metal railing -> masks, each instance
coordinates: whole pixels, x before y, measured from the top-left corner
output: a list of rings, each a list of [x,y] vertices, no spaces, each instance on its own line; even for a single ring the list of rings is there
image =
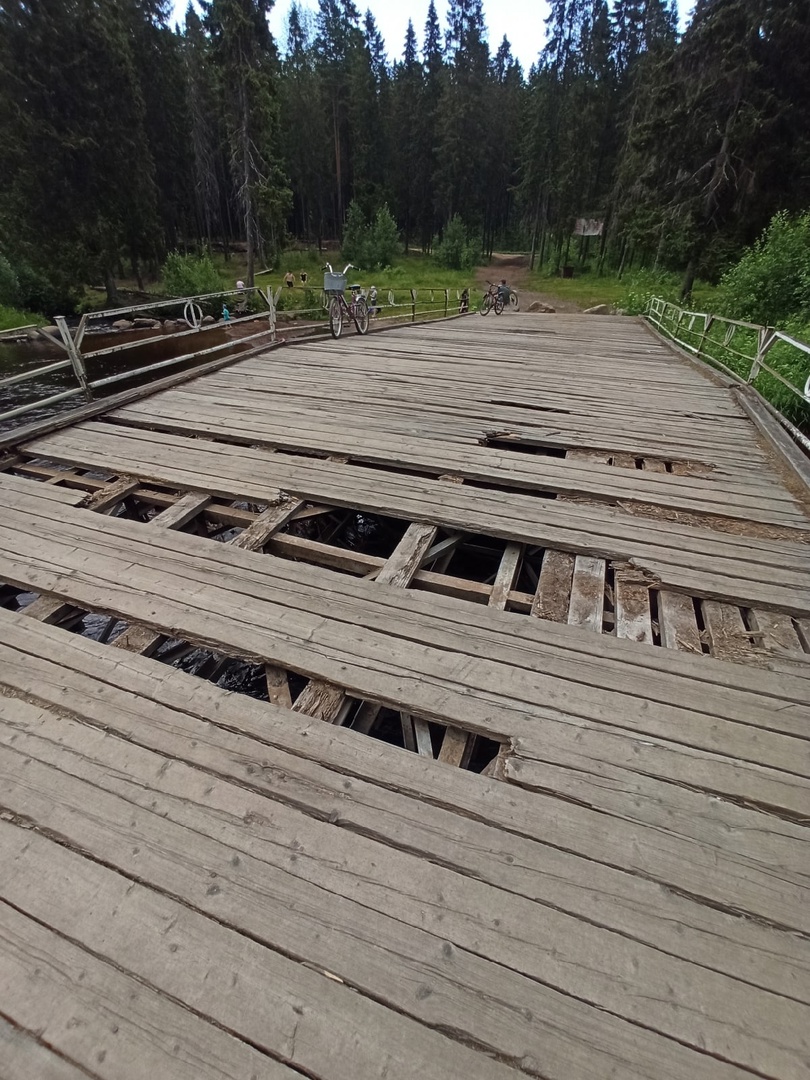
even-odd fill
[[[156,300],[126,307],[91,312],[82,316],[77,326],[71,329],[64,317],[58,316],[53,320],[59,336],[48,329],[29,324],[0,332],[0,341],[25,335],[46,340],[65,354],[64,358],[0,379],[0,396],[6,387],[36,380],[55,373],[72,369],[77,385],[0,412],[1,423],[76,397],[91,401],[95,392],[116,383],[141,377],[265,337],[271,342],[282,340],[276,332],[282,328],[297,333],[327,329],[328,298],[320,287],[297,286],[293,289],[278,287],[274,295],[271,289],[245,288],[160,301]],[[88,377],[87,363],[153,344],[162,343],[191,336],[196,346],[205,333],[226,329],[253,320],[266,320],[266,326],[255,333],[232,338],[209,347],[194,349],[177,356],[94,379]],[[180,311],[187,329],[143,337],[87,352],[80,351],[86,332],[93,322],[138,313],[173,309]],[[379,297],[375,305],[375,321],[390,323],[400,320],[419,321],[448,315],[458,310],[460,291],[438,288],[420,290],[405,288],[388,291],[387,303]],[[204,321],[203,302],[214,300],[218,302],[231,297],[238,298],[234,313],[228,320]],[[312,306],[298,306],[300,293],[312,294]],[[252,299],[260,309],[242,314],[239,310]]]
[[[660,298],[652,297],[644,317],[665,336],[696,357],[721,370],[738,382],[751,385],[765,373],[788,391],[788,400],[795,398],[800,411],[810,405],[810,344],[776,328],[732,319],[709,313],[692,311]],[[795,383],[766,359],[780,342],[789,348],[791,358],[800,361],[804,382]],[[810,453],[810,439],[772,402],[767,402],[777,419],[806,451]]]

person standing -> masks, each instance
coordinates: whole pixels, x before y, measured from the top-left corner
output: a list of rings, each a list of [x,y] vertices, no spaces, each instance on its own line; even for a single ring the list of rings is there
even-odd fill
[[[295,277],[289,270],[284,277],[284,283],[287,288],[293,288],[295,284]]]

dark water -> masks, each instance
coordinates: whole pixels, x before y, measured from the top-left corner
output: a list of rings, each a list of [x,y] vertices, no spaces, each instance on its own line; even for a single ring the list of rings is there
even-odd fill
[[[237,347],[240,328],[216,327],[182,337],[169,330],[147,329],[86,335],[81,350],[84,354],[134,341],[161,336],[161,341],[86,361],[89,381],[130,371],[200,349],[209,348],[231,339]],[[17,343],[0,342],[0,379],[38,368],[55,361],[66,359],[66,354],[48,341],[41,339]],[[71,367],[0,389],[0,413],[75,387],[76,380]],[[105,387],[94,392],[94,400],[189,368],[227,354],[227,349],[208,356],[190,360]],[[77,408],[86,402],[81,394],[64,401],[40,408],[12,419],[0,422],[0,430],[7,430]]]

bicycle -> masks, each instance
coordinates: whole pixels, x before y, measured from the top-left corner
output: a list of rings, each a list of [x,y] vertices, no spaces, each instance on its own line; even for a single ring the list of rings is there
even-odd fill
[[[500,295],[499,286],[488,281],[489,288],[484,294],[479,307],[479,315],[486,316],[493,307],[498,316],[503,312],[505,304],[503,299]]]
[[[346,274],[349,269],[358,269],[351,264],[347,264],[342,273],[333,272],[332,264],[328,263],[323,267],[324,275],[324,291],[329,297],[328,313],[330,332],[335,339],[339,338],[343,330],[344,315],[349,317],[354,323],[357,331],[361,335],[367,333],[369,322],[369,313],[367,303],[364,297],[358,294],[352,296],[351,302],[347,303],[344,294],[346,287]]]

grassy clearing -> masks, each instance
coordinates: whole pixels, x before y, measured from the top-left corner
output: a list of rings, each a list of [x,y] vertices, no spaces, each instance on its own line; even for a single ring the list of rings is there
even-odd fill
[[[645,310],[650,297],[655,295],[677,303],[680,286],[679,275],[644,272],[625,274],[621,279],[615,274],[599,275],[592,271],[575,269],[575,276],[567,280],[551,273],[546,268],[529,272],[524,288],[539,292],[559,300],[575,304],[584,309],[601,304],[606,304],[631,314],[637,314]],[[696,282],[693,290],[692,309],[705,311],[710,310],[715,287],[705,282]]]
[[[46,321],[42,316],[23,310],[3,305],[0,305],[0,331],[26,326],[33,324],[40,325],[44,325]]]

